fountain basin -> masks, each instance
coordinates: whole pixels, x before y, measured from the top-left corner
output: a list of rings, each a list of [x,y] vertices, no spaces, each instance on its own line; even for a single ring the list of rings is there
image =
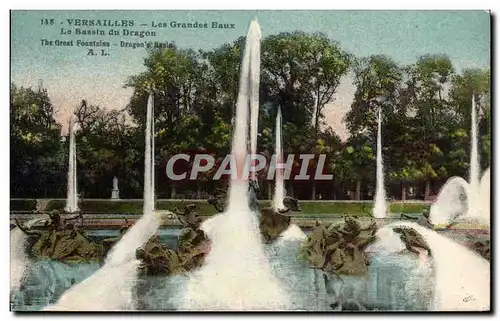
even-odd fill
[[[369,273],[362,277],[342,277],[342,297],[357,303],[369,310],[390,311],[418,311],[431,309],[432,287],[425,284],[432,283],[432,271],[418,271],[418,260],[415,256],[403,254],[390,255],[371,252],[366,254],[370,257]],[[322,277],[315,277],[316,270],[310,268],[296,257],[300,240],[290,240],[266,246],[265,250],[273,272],[290,295],[292,302],[291,310],[332,311],[331,303],[338,299],[327,291]],[[82,263],[68,264],[52,261],[34,261],[29,267],[20,289],[11,294],[11,310],[16,311],[36,311],[56,302],[60,295],[74,284],[81,281],[99,269],[100,263]],[[184,276],[162,277],[140,277],[136,290],[137,294],[136,298],[139,310],[178,310],[181,302],[188,278]],[[158,230],[159,238],[170,247],[175,248],[180,229],[174,228],[163,228]],[[118,229],[94,229],[85,231],[95,241],[117,235]],[[465,230],[450,230],[440,233],[461,243],[467,243]],[[306,235],[310,231],[305,229]]]

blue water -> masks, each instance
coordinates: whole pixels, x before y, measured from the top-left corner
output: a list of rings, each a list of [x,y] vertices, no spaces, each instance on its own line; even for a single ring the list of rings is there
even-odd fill
[[[426,272],[422,273],[417,266],[418,260],[412,255],[380,255],[372,257],[368,275],[364,277],[353,277],[331,278],[325,283],[323,273],[309,268],[304,262],[297,260],[299,241],[266,247],[272,270],[290,295],[292,310],[326,311],[339,310],[335,303],[342,302],[343,310],[363,309],[370,310],[401,310],[408,311],[429,310],[432,296],[432,275]],[[69,264],[53,261],[36,261],[29,268],[19,290],[11,294],[11,311],[36,311],[56,302],[61,295],[74,284],[79,283],[99,269],[100,263],[80,264]],[[176,310],[183,298],[183,289],[188,279],[186,275],[171,277],[150,277],[140,278],[136,285],[136,310]],[[170,247],[175,248],[180,229],[161,229],[159,233],[161,240]],[[117,230],[93,230],[86,233],[97,240],[117,235]]]

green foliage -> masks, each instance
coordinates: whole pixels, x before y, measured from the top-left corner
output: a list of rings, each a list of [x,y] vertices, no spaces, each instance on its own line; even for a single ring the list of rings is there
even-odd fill
[[[10,175],[13,180],[11,187],[11,197],[42,196],[46,194],[48,185],[53,187],[51,195],[58,194],[62,191],[58,187],[63,181],[65,174],[60,170],[66,166],[62,162],[64,153],[61,148],[60,135],[61,126],[53,119],[54,110],[47,93],[45,89],[33,90],[29,88],[18,87],[13,84],[11,85],[10,110],[11,129],[10,144]]]
[[[433,185],[435,193],[448,177],[455,175],[466,176],[470,155],[470,118],[472,93],[478,104],[478,123],[482,170],[491,165],[491,121],[490,70],[466,69],[458,73],[445,55],[423,55],[410,65],[400,65],[388,56],[353,57],[336,42],[323,34],[294,31],[271,35],[262,39],[258,151],[270,158],[274,152],[276,110],[281,109],[283,117],[282,139],[285,158],[289,154],[326,154],[326,172],[335,174],[331,185],[314,182],[287,182],[287,188],[298,187],[307,195],[316,194],[316,188],[324,194],[345,196],[346,191],[360,188],[361,197],[373,197],[375,179],[377,123],[378,111],[382,110],[382,129],[383,161],[389,195],[401,195],[391,187]],[[146,105],[150,92],[154,97],[154,107],[156,192],[159,197],[174,198],[176,193],[211,193],[225,182],[210,180],[216,168],[201,174],[198,181],[170,181],[164,172],[168,159],[176,153],[196,154],[207,153],[215,158],[218,166],[222,158],[230,152],[233,129],[232,123],[238,92],[240,67],[245,37],[240,37],[234,41],[209,50],[174,48],[149,50],[144,62],[144,71],[129,77],[124,85],[133,92],[126,110],[118,111],[81,102],[74,112],[78,120],[77,141],[78,187],[86,198],[106,198],[110,196],[113,177],[118,177],[121,198],[142,198]],[[54,110],[46,90],[17,87],[12,83],[10,104],[11,116],[11,197],[65,197],[67,173],[68,137],[61,138],[61,125],[54,120]],[[341,80],[346,76],[351,77],[356,88],[351,108],[344,120],[350,137],[344,142],[325,122],[325,107],[332,103]],[[125,206],[115,209],[127,211],[129,205],[119,201],[116,206]],[[309,170],[313,171],[317,163],[311,162]],[[93,209],[101,209],[98,204],[88,205]],[[190,163],[184,169],[190,170]]]
[[[29,200],[25,199],[27,200],[10,200],[10,211],[31,211],[36,210],[36,204],[37,206],[36,200]]]

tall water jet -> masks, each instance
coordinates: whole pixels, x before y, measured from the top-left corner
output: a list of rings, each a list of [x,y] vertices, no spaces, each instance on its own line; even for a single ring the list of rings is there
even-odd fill
[[[239,89],[236,108],[236,113],[234,121],[234,131],[231,151],[232,151],[233,162],[232,166],[236,167],[236,175],[232,175],[230,182],[229,203],[229,213],[232,206],[236,203],[230,201],[237,199],[248,205],[248,197],[247,193],[248,187],[248,178],[241,176],[247,157],[248,146],[249,102],[249,96],[251,92],[250,85],[252,84],[250,78],[250,68],[252,51],[252,36],[257,37],[257,41],[253,40],[253,42],[259,42],[258,48],[260,48],[260,30],[254,30],[251,23],[247,36],[241,69]]]
[[[276,176],[274,200],[273,204],[276,211],[284,207],[283,201],[285,196],[284,179],[283,159],[282,138],[282,133],[281,135],[282,127],[282,118],[281,109],[282,108],[278,107],[276,122],[275,142]]]
[[[431,249],[433,264],[435,272],[434,293],[434,305],[433,310],[440,311],[485,311],[490,309],[490,267],[489,262],[471,250],[446,237],[439,234],[416,223],[410,222],[396,222],[386,226],[382,229],[391,229],[395,227],[407,227],[413,229],[422,236]]]
[[[282,307],[285,300],[279,284],[272,274],[261,241],[256,218],[248,206],[248,178],[241,176],[247,153],[249,94],[258,92],[258,79],[248,79],[256,76],[253,63],[258,59],[260,47],[260,27],[255,19],[250,25],[247,35],[241,70],[232,147],[232,154],[236,163],[236,177],[232,177],[230,185],[229,202],[226,212],[204,222],[202,228],[207,234],[211,242],[211,249],[205,260],[204,266],[199,270],[192,273],[188,283],[182,310],[274,310]]]
[[[479,186],[480,167],[479,158],[478,148],[477,125],[477,121],[475,99],[472,95],[471,118],[471,150],[470,159],[471,157],[470,164],[470,176],[469,181],[471,193],[475,195],[477,194]]]
[[[79,211],[78,204],[77,182],[76,155],[76,151],[75,128],[76,124],[75,119],[73,114],[69,121],[69,151],[68,174],[67,195],[67,199],[65,209],[66,212],[71,213]]]
[[[145,141],[145,159],[144,182],[144,192],[143,211],[144,215],[151,214],[154,212],[154,193],[155,195],[154,186],[154,169],[155,171],[154,162],[154,102],[153,95],[150,95],[147,103],[146,118]]]
[[[468,202],[468,210],[466,214],[467,217],[470,218],[478,216],[478,204],[480,176],[480,166],[478,148],[477,125],[477,113],[476,109],[475,98],[472,94],[471,113],[471,140],[470,144],[471,148],[470,153],[469,185]]]
[[[385,193],[384,178],[383,164],[382,151],[382,146],[381,121],[382,123],[381,114],[381,107],[378,112],[378,120],[377,143],[377,156],[376,181],[376,185],[375,204],[373,210],[373,216],[376,218],[382,218],[386,217],[387,213],[386,192]]]
[[[252,158],[256,156],[257,150],[258,126],[259,104],[260,73],[260,41],[254,43],[250,55],[250,100],[250,109],[251,113],[250,126],[250,139],[251,147],[250,149]],[[251,174],[251,179],[255,181],[257,180],[257,173],[254,169]],[[260,29],[259,32],[259,38],[260,36]]]
[[[153,121],[153,99],[151,95],[148,100],[146,122],[146,142],[144,183],[144,214],[125,234],[121,239],[111,250],[106,258],[103,266],[91,276],[66,291],[61,297],[56,304],[46,307],[44,311],[112,311],[131,310],[135,309],[134,291],[140,261],[136,259],[135,253],[137,248],[142,247],[156,232],[162,221],[163,217],[172,213],[167,211],[155,214],[154,209],[154,157],[153,144],[154,140]]]

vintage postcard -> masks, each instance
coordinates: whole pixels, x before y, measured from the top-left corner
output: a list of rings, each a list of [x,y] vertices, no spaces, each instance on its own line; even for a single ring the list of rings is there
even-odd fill
[[[327,312],[376,311],[490,311],[490,169],[491,163],[490,12],[484,11],[15,11],[11,11],[10,139],[10,310],[19,311],[316,311]]]

